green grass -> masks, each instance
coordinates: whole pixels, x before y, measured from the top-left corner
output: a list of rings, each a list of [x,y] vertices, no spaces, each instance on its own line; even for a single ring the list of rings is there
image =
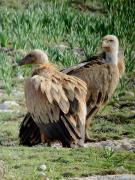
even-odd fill
[[[134,138],[135,136],[135,118],[129,119],[125,117],[129,116],[134,114],[130,108],[125,108],[121,110],[119,110],[109,105],[97,116],[94,119],[91,124],[91,126],[89,130],[90,137],[93,138],[97,139],[98,141],[103,140],[111,139],[114,140],[125,138]],[[21,114],[20,112],[16,113],[1,113],[0,120],[1,130],[0,134],[0,138],[1,144],[5,145],[6,144],[8,145],[12,144],[12,140],[15,144],[18,144],[18,137],[19,125],[22,120],[23,116],[26,112],[26,110],[22,108],[21,109]],[[123,115],[126,111],[126,116]]]
[[[127,172],[131,173],[135,173],[135,166],[134,162],[135,154],[130,152],[121,152],[117,153],[107,149],[106,150],[102,149],[87,148],[85,149],[71,149],[57,148],[37,147],[32,148],[18,147],[8,147],[10,148],[0,147],[0,159],[5,160],[6,171],[5,175],[7,179],[38,179],[38,172],[39,174],[38,168],[40,164],[45,164],[47,167],[46,173],[49,179],[58,179],[58,180],[69,177],[82,177],[91,175],[96,174],[114,174],[118,173],[117,167],[123,166]]]
[[[98,41],[106,34],[115,34],[119,37],[121,44],[125,51],[126,55],[130,58],[131,53],[135,37],[134,28],[134,23],[131,21],[134,21],[134,11],[133,6],[131,7],[127,1],[118,1],[116,5],[114,1],[103,1],[103,8],[108,8],[107,14],[100,14],[96,16],[88,12],[80,12],[71,7],[68,1],[47,1],[45,2],[40,0],[40,1],[34,3],[34,2],[28,5],[27,8],[22,4],[22,9],[18,8],[5,8],[1,7],[1,13],[0,17],[1,23],[1,32],[0,36],[1,44],[4,48],[10,46],[17,49],[19,48],[24,49],[37,48],[41,48],[49,51],[50,58],[56,60],[56,57],[53,57],[53,45],[58,44],[62,42],[68,44],[70,48],[74,47],[78,47],[82,48],[85,52],[86,56],[93,54],[97,47]],[[72,49],[69,49],[70,54]],[[132,62],[132,59],[128,60]]]
[[[128,123],[124,122],[120,124],[115,123],[110,121],[107,121],[103,119],[101,119],[99,120],[98,118],[92,122],[92,126],[90,130],[90,133],[93,138],[98,138],[96,139],[100,140],[115,139],[113,140],[121,139],[126,137],[130,138],[134,138],[135,136],[135,123],[133,122]],[[112,116],[111,114],[110,116]],[[135,122],[135,119],[134,120]]]
[[[135,138],[135,119],[125,119],[124,116],[129,116],[134,114],[134,107],[131,106],[120,109],[116,106],[124,102],[126,103],[135,102],[135,88],[134,84],[135,68],[135,48],[134,44],[135,40],[135,4],[127,0],[85,0],[84,5],[89,6],[89,9],[85,8],[83,10],[79,10],[76,4],[71,4],[71,1],[65,0],[25,0],[2,0],[0,3],[0,78],[0,87],[4,90],[5,94],[0,97],[0,103],[9,99],[15,99],[21,106],[21,113],[0,113],[0,124],[1,128],[0,135],[0,144],[5,145],[13,144],[17,146],[6,147],[0,146],[0,159],[4,160],[6,165],[6,179],[38,179],[38,172],[37,167],[41,164],[47,164],[47,174],[50,179],[60,179],[68,177],[82,176],[86,176],[94,174],[109,174],[122,173],[117,171],[117,167],[122,166],[130,173],[135,173],[135,169],[133,161],[135,157],[133,153],[129,152],[121,152],[119,153],[108,151],[104,149],[79,149],[75,150],[71,149],[57,149],[38,146],[33,148],[18,147],[18,135],[19,125],[22,119],[21,114],[25,114],[26,110],[23,96],[15,96],[12,92],[15,88],[18,92],[23,90],[23,83],[16,78],[18,73],[27,76],[31,70],[31,67],[27,68],[20,68],[15,66],[15,62],[22,58],[27,51],[31,49],[38,48],[47,51],[49,58],[52,62],[57,64],[60,69],[78,63],[79,61],[95,54],[100,44],[100,39],[107,34],[115,34],[120,39],[120,46],[123,50],[125,55],[126,69],[126,75],[122,78],[111,102],[92,123],[90,131],[91,137],[101,140],[110,139]],[[75,50],[77,48],[83,52],[83,55],[77,54]],[[64,45],[66,48],[60,48],[60,45]]]
[[[36,146],[32,148],[20,147],[18,145],[18,133],[20,121],[22,120],[22,116],[16,114],[6,113],[1,113],[0,120],[1,123],[0,142],[3,146],[0,146],[0,159],[4,161],[5,165],[5,178],[8,179],[39,179],[39,173],[38,168],[40,164],[46,164],[47,168],[45,172],[50,179],[61,179],[69,177],[83,177],[98,174],[102,175],[111,174],[127,173],[131,173],[135,174],[135,167],[134,162],[135,154],[132,152],[120,151],[122,152],[115,152],[111,149],[105,148],[104,149],[100,148],[96,149],[92,148],[69,149],[59,148],[50,148],[42,146]],[[99,140],[112,139],[121,139],[126,137],[131,138],[135,138],[135,123],[129,121],[121,122],[122,121],[117,122],[115,118],[111,121],[105,118],[106,116],[110,118],[113,117],[112,111],[114,111],[115,115],[119,115],[115,108],[109,106],[104,109],[100,115],[96,117],[92,124],[92,128],[90,129],[90,133],[91,137]],[[124,170],[118,170],[120,166],[124,167]]]
[[[135,28],[134,17],[135,13],[134,11],[135,5],[126,0],[118,1],[112,0],[114,1],[106,0],[98,1],[87,0],[86,2],[91,8],[98,5],[103,9],[105,9],[105,13],[99,12],[92,13],[91,11],[80,11],[73,6],[70,1],[54,1],[56,0],[49,1],[45,1],[41,0],[37,2],[37,1],[28,0],[23,3],[23,1],[19,1],[9,0],[8,1],[2,0],[0,8],[1,13],[0,16],[0,43],[3,48],[12,48],[15,50],[22,49],[27,51],[31,49],[38,48],[42,49],[48,52],[49,57],[52,62],[57,63],[60,67],[64,66],[64,67],[72,65],[83,59],[92,55],[96,52],[97,46],[99,46],[99,42],[102,37],[107,34],[114,34],[118,37],[120,41],[120,45],[124,50],[126,65],[126,70],[128,73],[133,71],[135,68],[135,58],[133,54],[134,52]],[[5,68],[0,68],[0,76],[3,81],[3,83],[9,94],[12,87],[12,80],[16,75],[16,71],[11,65],[12,62],[17,61],[20,57],[17,52],[15,55],[8,54],[8,57],[6,52],[0,52],[0,57],[3,64]],[[73,52],[75,47],[80,48],[84,53],[85,57],[78,56]],[[64,44],[69,48],[62,50],[56,47],[56,45]],[[126,77],[123,82],[122,87],[128,86],[128,80]],[[28,71],[29,70],[23,69],[24,76]],[[18,68],[17,71],[23,71]]]

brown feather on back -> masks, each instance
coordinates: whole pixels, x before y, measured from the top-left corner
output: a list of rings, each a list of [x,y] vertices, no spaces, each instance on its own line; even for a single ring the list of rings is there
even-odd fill
[[[68,146],[70,147],[73,142],[78,145],[82,145],[84,140],[85,125],[86,113],[86,100],[87,88],[86,83],[76,77],[73,77],[62,73],[55,69],[52,65],[44,64],[45,59],[41,59],[43,60],[43,66],[40,59],[40,66],[39,64],[32,73],[32,76],[28,78],[25,83],[25,90],[26,104],[29,111],[35,123],[50,141],[57,140],[61,141],[64,146]],[[28,65],[27,56],[22,61],[25,65],[25,59]],[[36,64],[38,64],[38,61],[35,57]],[[31,62],[34,64],[34,61]]]
[[[77,77],[81,79],[86,83],[88,88],[87,97],[87,110],[86,131],[86,136],[87,134],[87,130],[89,126],[91,120],[99,110],[105,106],[111,97],[117,86],[119,79],[121,75],[125,70],[125,65],[124,60],[120,60],[125,58],[122,56],[115,54],[118,53],[118,41],[116,37],[111,35],[112,36],[108,35],[103,38],[102,49],[102,53],[91,58],[84,62],[79,63],[79,64],[69,68],[63,70],[64,73]],[[67,95],[68,95],[70,100],[74,98],[74,93],[68,89]],[[72,113],[72,109],[76,108],[76,106],[77,102],[73,102],[75,103],[71,106],[70,110]],[[68,82],[65,86],[69,87],[69,86]],[[117,43],[116,47],[115,43]],[[112,52],[114,56],[112,56]]]

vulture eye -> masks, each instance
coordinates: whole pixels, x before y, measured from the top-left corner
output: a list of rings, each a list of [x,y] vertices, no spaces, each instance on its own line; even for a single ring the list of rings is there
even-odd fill
[[[30,54],[27,56],[30,58],[32,58],[32,55]]]
[[[113,40],[109,40],[109,42],[113,42]]]

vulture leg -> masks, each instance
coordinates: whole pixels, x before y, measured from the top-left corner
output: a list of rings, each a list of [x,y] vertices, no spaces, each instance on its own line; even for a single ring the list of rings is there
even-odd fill
[[[79,139],[77,143],[79,147],[84,147],[85,135],[85,125],[80,125],[80,130],[82,139],[81,137],[80,141]]]
[[[90,138],[88,130],[90,128],[90,124],[93,118],[98,111],[99,111],[100,107],[94,106],[96,107],[93,107],[89,113],[87,115],[87,119],[85,129],[85,143],[88,142],[95,142],[98,140],[91,138]]]
[[[85,107],[86,107],[84,103],[83,107],[79,106],[81,107],[79,108],[84,110],[80,112],[82,113],[79,113],[79,117],[81,120],[79,122],[78,128],[80,133],[80,137],[82,137],[78,140],[77,145],[80,147],[84,147],[85,135],[85,124],[86,122],[84,117],[85,117],[87,111]]]
[[[43,144],[47,143],[47,146],[51,147],[51,143],[47,137],[46,137],[45,133],[41,130],[40,130],[41,144]]]
[[[41,129],[40,131],[41,140],[41,144],[45,144],[46,140],[44,132],[43,133]]]

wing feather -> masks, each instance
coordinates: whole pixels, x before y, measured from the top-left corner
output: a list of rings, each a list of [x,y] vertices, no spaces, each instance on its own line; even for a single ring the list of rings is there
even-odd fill
[[[81,131],[82,127],[85,127],[86,110],[86,103],[85,105],[86,98],[87,88],[85,83],[77,78],[66,75],[60,72],[55,72],[51,76],[48,72],[48,77],[44,72],[45,76],[41,75],[34,75],[34,76],[27,79],[26,82],[25,87],[26,103],[28,110],[33,118],[36,124],[43,130],[47,132],[53,136],[53,134],[57,135],[53,133],[51,124],[53,124],[54,129],[55,128],[57,123],[58,123],[61,118],[61,120],[65,126],[70,135],[73,139],[78,138],[82,138],[83,136]],[[58,128],[59,133],[62,133],[60,129]],[[45,127],[49,127],[48,129]]]
[[[97,56],[97,59],[90,62],[83,62],[79,67],[75,68],[71,68],[71,70],[68,70],[68,74],[79,78],[83,80],[87,85],[88,90],[87,95],[87,118],[91,117],[91,112],[95,111],[101,107],[105,105],[105,104],[112,95],[118,83],[119,79],[118,69],[116,65],[108,64],[106,64],[100,61]]]

